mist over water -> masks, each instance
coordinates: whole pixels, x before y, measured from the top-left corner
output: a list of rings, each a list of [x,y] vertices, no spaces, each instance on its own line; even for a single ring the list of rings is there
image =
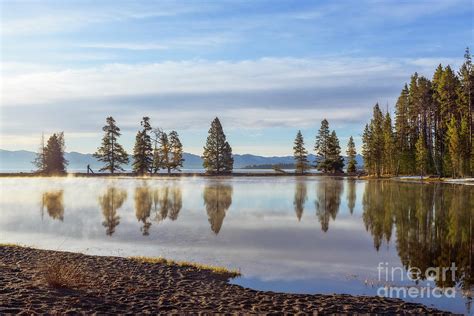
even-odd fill
[[[136,179],[132,178],[4,178],[0,179],[1,189],[0,243],[15,243],[47,249],[75,251],[91,254],[122,256],[162,256],[166,258],[239,268],[243,276],[231,282],[256,289],[302,293],[346,293],[360,295],[377,295],[378,263],[383,262],[394,267],[449,267],[453,261],[458,268],[453,284],[422,280],[421,285],[457,286],[456,298],[420,298],[411,300],[457,312],[469,314],[473,288],[473,244],[474,188],[470,186],[404,183],[389,181],[360,181],[321,177],[304,177],[175,178]],[[405,280],[402,285],[415,285]]]

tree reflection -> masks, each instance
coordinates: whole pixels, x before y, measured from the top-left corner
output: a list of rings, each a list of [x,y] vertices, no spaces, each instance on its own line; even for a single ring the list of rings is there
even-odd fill
[[[153,209],[155,216],[154,220],[158,222],[162,221],[167,218],[170,204],[169,197],[169,188],[170,187],[166,186],[165,187],[159,188],[153,191]]]
[[[152,224],[148,220],[153,213],[153,220],[159,223],[167,218],[173,221],[177,219],[182,206],[182,198],[181,187],[174,185],[164,185],[158,188],[152,189],[145,185],[135,189],[135,202],[136,216],[139,221],[143,222],[143,226],[141,229],[144,235],[149,235],[149,230]]]
[[[295,189],[294,201],[293,203],[295,211],[298,221],[300,221],[304,211],[304,206],[307,199],[307,188],[306,183],[302,181],[298,181],[296,184]]]
[[[153,195],[153,210],[155,214],[155,218],[154,219],[158,222],[162,221],[168,218],[173,221],[177,219],[180,211],[182,207],[182,197],[181,188],[178,186],[165,186],[154,190]]]
[[[171,190],[170,209],[168,215],[169,219],[173,220],[174,222],[178,217],[179,213],[182,207],[182,195],[181,188],[178,186],[174,186]]]
[[[106,235],[112,236],[115,231],[116,226],[118,226],[120,222],[120,218],[117,214],[117,210],[122,206],[127,197],[127,194],[125,190],[121,189],[112,186],[108,187],[106,193],[99,197],[99,203],[101,207],[104,218],[104,222],[102,224],[106,229]]]
[[[326,180],[322,181],[317,184],[317,188],[315,205],[316,209],[316,214],[321,225],[322,231],[327,232],[329,228],[330,219],[335,220],[340,206],[341,199],[341,195],[343,191],[343,182],[340,180],[329,178]]]
[[[53,191],[44,192],[42,196],[41,213],[44,214],[44,208],[46,208],[48,214],[51,218],[56,219],[63,221],[64,217],[63,190],[59,190]]]
[[[233,190],[231,185],[226,185],[213,183],[205,186],[203,196],[206,209],[208,216],[209,223],[211,224],[211,230],[217,235],[221,229],[225,215],[227,210],[230,206],[232,202],[232,196]]]
[[[347,206],[349,210],[351,215],[352,215],[354,210],[356,199],[356,181],[354,180],[348,180],[348,185],[347,202]]]
[[[437,279],[436,286],[452,286],[458,282],[466,293],[471,291],[474,284],[473,265],[473,244],[474,188],[470,186],[438,184],[423,185],[406,183],[398,183],[383,181],[369,181],[366,185],[363,202],[364,212],[363,217],[367,230],[373,235],[375,248],[378,249],[383,241],[389,241],[395,225],[397,241],[396,247],[400,258],[405,268],[416,267],[424,271],[430,267],[450,267],[453,261],[456,265],[457,269],[454,281],[449,276],[445,281]]]
[[[146,184],[142,186],[135,188],[135,193],[134,197],[135,203],[135,208],[136,218],[143,223],[143,227],[139,228],[144,236],[149,235],[149,230],[152,224],[148,220],[151,214],[151,210],[153,202],[152,192]]]

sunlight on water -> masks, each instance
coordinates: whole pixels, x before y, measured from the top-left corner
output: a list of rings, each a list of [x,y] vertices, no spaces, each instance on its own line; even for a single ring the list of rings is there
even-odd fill
[[[171,259],[192,261],[241,269],[243,276],[233,282],[257,289],[302,293],[345,293],[361,295],[377,295],[377,266],[382,262],[395,267],[449,267],[453,261],[459,269],[454,280],[457,286],[456,298],[418,298],[412,300],[458,312],[469,313],[472,296],[474,189],[467,186],[401,183],[385,181],[355,181],[319,177],[295,178],[289,177],[273,178],[263,177],[208,179],[199,177],[178,179],[86,178],[1,178],[1,193],[0,242],[22,244],[41,248],[75,251],[92,254],[127,256],[163,256]],[[433,282],[420,281],[425,285]]]

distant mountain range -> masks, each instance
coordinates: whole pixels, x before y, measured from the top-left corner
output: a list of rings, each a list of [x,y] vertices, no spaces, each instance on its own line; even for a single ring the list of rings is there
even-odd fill
[[[10,151],[0,149],[0,172],[8,172],[31,171],[35,169],[32,162],[35,158],[36,152],[22,150],[18,151]],[[262,165],[289,164],[294,163],[293,156],[277,156],[269,157],[247,154],[240,155],[235,153],[234,158],[234,168],[239,169],[247,166]],[[86,171],[88,164],[94,171],[100,169],[102,164],[93,157],[92,154],[86,154],[75,152],[68,152],[65,156],[69,163],[68,170],[73,171]],[[184,153],[184,169],[202,169],[202,160],[200,156],[188,153]],[[364,164],[361,156],[357,155],[356,159],[360,168]],[[311,162],[315,162],[315,156],[311,154],[308,158]],[[124,169],[131,169],[130,165]]]

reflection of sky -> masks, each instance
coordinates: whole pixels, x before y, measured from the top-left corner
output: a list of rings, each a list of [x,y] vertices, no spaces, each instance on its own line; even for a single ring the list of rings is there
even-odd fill
[[[166,180],[100,179],[73,178],[51,179],[1,179],[1,193],[0,242],[17,243],[43,248],[76,251],[93,254],[129,256],[139,255],[164,257],[240,268],[244,276],[234,282],[258,289],[307,293],[342,293],[376,295],[375,289],[364,286],[364,280],[375,280],[377,276],[377,266],[379,262],[388,262],[390,266],[401,266],[393,241],[388,245],[384,244],[378,252],[373,248],[373,238],[365,229],[362,217],[362,198],[364,190],[364,182],[357,182],[356,187],[357,198],[354,213],[350,214],[347,205],[347,182],[345,182],[339,211],[335,221],[331,219],[328,232],[324,233],[316,215],[315,202],[317,187],[323,179],[315,178],[306,180],[307,197],[302,218],[298,221],[294,208],[295,182],[293,178],[264,178],[251,177],[218,180],[233,187],[232,203],[226,214],[222,228],[217,236],[212,232],[203,200],[203,191],[206,184],[216,180],[193,178]],[[134,188],[145,183],[150,189],[179,186],[182,190],[183,206],[176,221],[166,220],[158,223],[153,221],[154,213],[149,219],[152,223],[149,236],[143,236],[139,228],[144,224],[136,219],[134,207]],[[127,199],[117,213],[121,220],[112,237],[106,236],[102,212],[98,203],[98,197],[105,193],[107,186],[112,184],[127,191]],[[64,222],[52,219],[45,210],[42,218],[40,205],[43,192],[64,188]],[[427,300],[422,302],[463,312],[463,301]]]

